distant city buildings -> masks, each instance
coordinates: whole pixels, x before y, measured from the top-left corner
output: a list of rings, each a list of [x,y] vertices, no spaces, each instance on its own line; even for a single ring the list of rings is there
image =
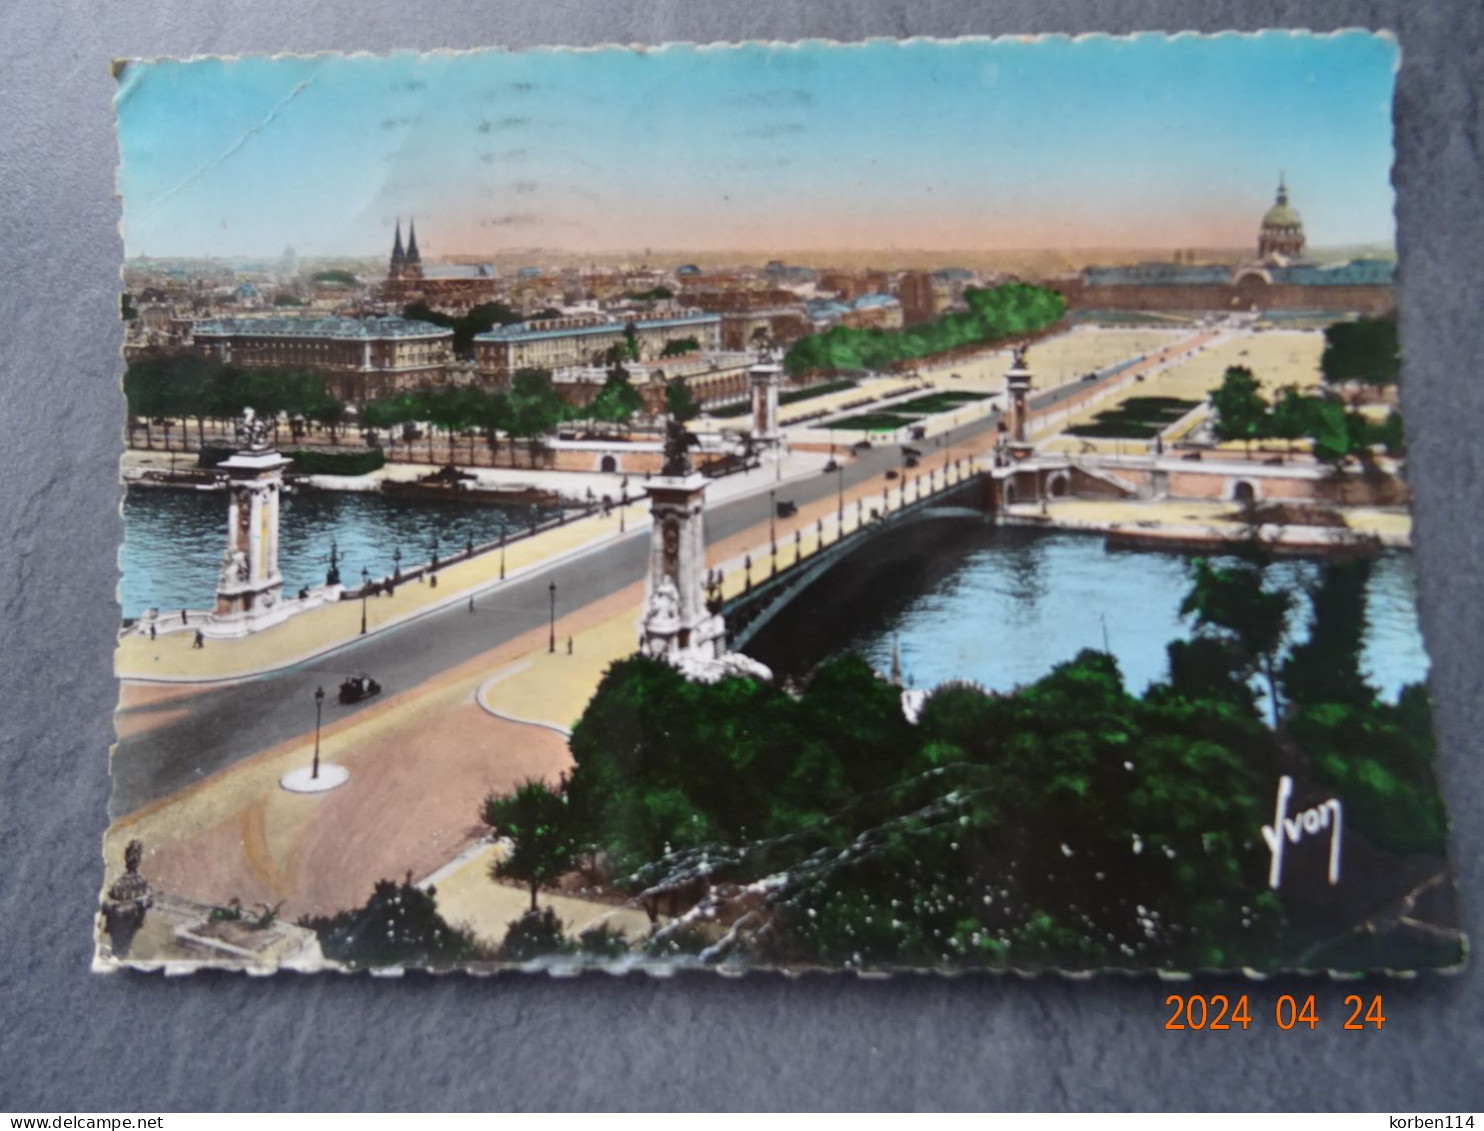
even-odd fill
[[[1194,263],[1192,255],[1177,255],[1174,261],[1111,267],[1090,267],[1077,276],[1056,283],[1071,308],[1087,309],[1183,311],[1322,311],[1381,315],[1394,310],[1393,261],[1384,259],[1358,259],[1336,265],[1321,265],[1303,258],[1306,241],[1301,218],[1289,202],[1286,184],[1281,179],[1275,200],[1260,222],[1255,256],[1234,266]]]
[[[334,395],[346,402],[361,403],[441,379],[452,359],[452,330],[426,322],[398,317],[347,318],[278,317],[215,320],[195,324],[190,335],[197,350],[240,367],[268,369],[305,368],[323,376]]]
[[[721,316],[689,308],[675,312],[636,312],[625,318],[598,314],[575,317],[534,320],[495,328],[474,338],[476,364],[481,377],[495,384],[505,384],[519,369],[552,369],[602,365],[615,347],[629,348],[631,341],[640,361],[660,359],[667,347],[674,350],[693,339],[700,352],[713,352],[720,349]]]

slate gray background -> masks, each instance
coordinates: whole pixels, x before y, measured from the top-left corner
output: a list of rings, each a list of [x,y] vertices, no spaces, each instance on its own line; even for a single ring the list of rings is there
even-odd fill
[[[1384,984],[1388,1023],[1381,1033],[1339,1031],[1342,985],[1317,985],[1326,1026],[1282,1034],[1267,1021],[1273,998],[1297,983],[1251,985],[1258,1022],[1249,1032],[1164,1033],[1166,986],[1152,979],[903,978],[883,983],[836,977],[524,978],[227,977],[164,978],[89,975],[89,915],[98,889],[114,687],[111,677],[120,432],[117,217],[108,61],[114,56],[262,51],[896,35],[1366,26],[1396,28],[1403,48],[1396,117],[1402,327],[1407,356],[1404,405],[1413,439],[1424,631],[1432,656],[1444,782],[1454,819],[1453,853],[1470,934],[1484,938],[1484,701],[1479,694],[1484,614],[1480,585],[1484,395],[1481,275],[1484,252],[1480,92],[1484,87],[1484,9],[1474,0],[1377,3],[1016,3],[558,2],[420,4],[410,0],[98,3],[5,0],[0,14],[0,601],[0,1110],[53,1111],[518,1108],[1354,1108],[1452,1111],[1484,1108],[1484,982],[1477,962],[1463,976]]]

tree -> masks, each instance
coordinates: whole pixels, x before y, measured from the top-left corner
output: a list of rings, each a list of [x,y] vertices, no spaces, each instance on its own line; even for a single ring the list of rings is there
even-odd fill
[[[471,932],[450,926],[437,911],[436,888],[421,889],[412,884],[410,873],[404,882],[380,880],[364,907],[330,916],[303,918],[299,924],[316,932],[326,958],[355,967],[445,967],[485,957]]]
[[[1358,560],[1325,562],[1321,567],[1318,581],[1308,592],[1312,613],[1307,641],[1293,646],[1281,669],[1283,691],[1290,705],[1309,705],[1321,703],[1344,703],[1363,707],[1374,703],[1377,691],[1367,683],[1360,665],[1366,627],[1366,594],[1372,569],[1369,559]]]
[[[594,420],[617,425],[625,424],[643,409],[643,399],[630,383],[628,371],[616,363],[610,370],[603,386],[588,408],[588,412]]]
[[[1395,318],[1361,318],[1354,321],[1331,324],[1325,331],[1325,346],[1320,363],[1324,381],[1329,385],[1338,386],[1354,382],[1379,387],[1396,384],[1399,380],[1401,359]]]
[[[1251,441],[1269,434],[1267,423],[1268,406],[1259,391],[1260,386],[1249,367],[1233,366],[1226,370],[1220,387],[1211,393],[1211,401],[1217,415],[1215,431],[1219,439]]]
[[[481,818],[496,836],[508,838],[513,842],[510,852],[493,864],[491,871],[492,878],[516,880],[530,887],[532,912],[538,909],[537,897],[540,888],[553,886],[577,863],[578,847],[570,831],[567,802],[564,792],[554,792],[541,781],[533,779],[520,784],[512,795],[487,797],[481,809]]]
[[[684,379],[674,379],[665,386],[665,400],[667,414],[678,421],[684,422],[695,418],[700,412],[700,406]]]
[[[512,462],[514,457],[513,444],[516,437],[525,439],[530,446],[531,463],[535,466],[535,440],[553,431],[566,415],[566,408],[556,391],[549,370],[523,369],[516,372],[508,398],[510,416],[508,427],[512,440]]]
[[[1279,725],[1280,705],[1276,666],[1292,599],[1290,592],[1265,588],[1263,566],[1250,558],[1228,567],[1219,567],[1204,559],[1195,559],[1192,565],[1192,587],[1179,608],[1182,616],[1193,616],[1197,627],[1212,633],[1233,647],[1231,654],[1240,665],[1239,671],[1244,678],[1260,669],[1265,675],[1269,690],[1274,729]]]

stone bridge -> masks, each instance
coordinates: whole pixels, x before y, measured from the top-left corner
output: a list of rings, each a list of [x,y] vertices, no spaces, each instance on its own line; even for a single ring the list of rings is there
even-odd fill
[[[897,508],[882,512],[881,503],[869,504],[860,525],[794,562],[779,567],[776,573],[753,582],[750,578],[742,592],[714,607],[725,617],[729,649],[742,652],[754,637],[798,595],[845,558],[881,536],[891,535],[918,521],[948,517],[970,518],[982,521],[992,508],[990,477],[985,471],[956,467],[942,474],[942,486],[924,489]],[[928,476],[930,484],[938,476]]]

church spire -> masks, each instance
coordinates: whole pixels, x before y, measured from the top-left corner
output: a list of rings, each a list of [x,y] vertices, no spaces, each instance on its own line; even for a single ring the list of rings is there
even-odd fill
[[[1286,205],[1288,202],[1288,196],[1286,186],[1286,172],[1280,172],[1280,179],[1276,198],[1276,202],[1280,205]]]
[[[406,261],[409,263],[420,263],[420,255],[418,250],[415,232],[415,221],[410,219],[409,224],[409,238],[406,253]]]
[[[399,266],[405,261],[406,257],[403,247],[400,229],[400,219],[398,218],[396,222],[394,246],[392,251],[391,260],[391,264],[394,268]]]

